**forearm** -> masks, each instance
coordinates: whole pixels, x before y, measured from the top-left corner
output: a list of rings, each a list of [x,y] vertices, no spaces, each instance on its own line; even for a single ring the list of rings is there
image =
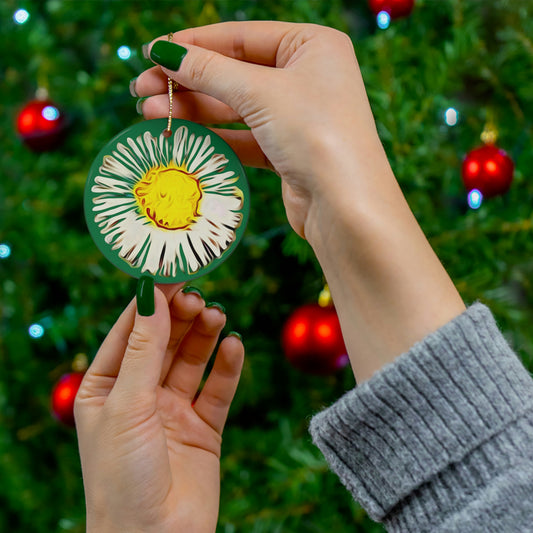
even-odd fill
[[[337,187],[322,191],[318,200],[312,202],[305,235],[315,251],[330,287],[339,316],[345,341],[357,382],[362,382],[424,337],[464,311],[465,307],[451,280],[433,251],[405,200],[387,161],[381,146],[375,143],[364,162],[350,162],[351,167],[339,167],[343,162],[327,164],[322,168],[336,168],[335,175],[345,177],[345,187]]]

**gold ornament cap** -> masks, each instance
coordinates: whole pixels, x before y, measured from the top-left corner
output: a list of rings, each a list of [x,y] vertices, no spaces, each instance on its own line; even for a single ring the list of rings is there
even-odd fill
[[[318,303],[320,307],[327,307],[332,305],[332,299],[328,284],[325,284],[324,288],[322,290],[319,295],[318,299]]]
[[[75,372],[85,372],[88,368],[89,364],[88,363],[88,358],[86,354],[84,353],[79,353],[75,355],[75,356],[72,363],[72,370]]]
[[[483,131],[480,136],[481,140],[484,144],[493,145],[497,142],[498,136],[498,129],[497,129],[494,117],[494,113],[489,110],[487,113],[487,120]]]

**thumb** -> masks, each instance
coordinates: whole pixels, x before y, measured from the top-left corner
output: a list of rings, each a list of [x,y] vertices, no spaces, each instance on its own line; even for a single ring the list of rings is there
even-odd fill
[[[250,106],[258,92],[254,89],[262,86],[264,77],[270,69],[228,57],[214,51],[202,48],[188,43],[184,46],[166,40],[157,40],[152,44],[149,54],[150,59],[162,67],[165,74],[188,89],[209,95],[228,105],[244,118],[252,112]]]
[[[141,303],[139,299],[139,291],[137,298],[137,308],[134,325],[129,337],[128,342],[114,388],[123,392],[153,392],[158,384],[161,376],[163,362],[170,335],[170,314],[167,300],[163,292],[156,287],[154,290],[153,280],[144,287],[144,292],[150,291],[149,298],[153,293],[154,303],[153,314],[146,317],[146,313],[140,314],[139,309]]]

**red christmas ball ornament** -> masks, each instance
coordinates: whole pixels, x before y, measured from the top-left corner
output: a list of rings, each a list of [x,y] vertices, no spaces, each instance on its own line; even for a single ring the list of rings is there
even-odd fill
[[[285,355],[292,365],[307,373],[319,375],[332,374],[347,365],[348,358],[337,314],[333,306],[322,307],[317,304],[308,304],[299,308],[291,314],[284,326],[282,334],[282,344]]]
[[[51,101],[47,99],[38,99],[29,102],[20,112],[17,117],[16,125],[18,134],[26,145],[33,150],[38,152],[51,150],[57,148],[64,138],[66,122],[65,117],[56,105]]]
[[[72,372],[62,376],[53,388],[51,396],[51,406],[54,416],[65,425],[74,426],[74,401],[84,375],[84,372]]]
[[[512,182],[514,170],[514,164],[512,160],[505,151],[492,144],[487,144],[470,151],[466,156],[462,165],[462,177],[465,188],[470,192],[475,189],[479,190],[485,198],[503,194],[507,192]]]
[[[409,16],[414,8],[415,0],[369,0],[369,6],[375,16],[382,12],[388,13],[391,19],[394,19]]]

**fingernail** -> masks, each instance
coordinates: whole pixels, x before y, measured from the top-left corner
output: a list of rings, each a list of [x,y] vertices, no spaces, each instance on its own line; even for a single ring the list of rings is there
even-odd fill
[[[226,311],[225,307],[221,304],[217,302],[210,302],[206,304],[206,308],[216,308],[220,310],[221,312],[225,314],[226,312]]]
[[[137,309],[140,316],[149,316],[153,315],[155,311],[154,292],[154,278],[148,275],[144,275],[139,278],[137,286],[137,291],[136,295],[137,301]]]
[[[145,59],[149,59],[149,47],[150,43],[146,43],[142,45],[142,54]]]
[[[131,95],[132,96],[137,98],[139,95],[137,94],[135,84],[136,86],[137,77],[134,78],[129,81],[129,91]]]
[[[143,109],[142,111],[143,104],[146,99],[146,98],[142,97],[144,98],[139,98],[136,103],[136,110],[139,115],[142,115],[143,113]]]
[[[235,331],[230,331],[227,336],[229,337],[232,336],[238,338],[242,343],[242,335]]]
[[[194,294],[198,295],[199,297],[203,299],[203,294],[201,290],[195,287],[191,286],[187,286],[182,289],[182,293],[187,294],[191,293]]]
[[[160,40],[155,42],[150,51],[150,59],[156,63],[170,70],[174,71],[178,70],[184,58],[187,53],[187,49],[179,45],[168,41]]]

